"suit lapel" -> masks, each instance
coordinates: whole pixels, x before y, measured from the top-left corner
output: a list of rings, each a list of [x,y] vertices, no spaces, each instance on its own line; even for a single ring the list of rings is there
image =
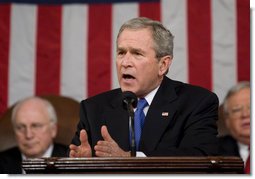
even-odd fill
[[[110,107],[105,110],[103,115],[104,119],[105,117],[106,125],[111,136],[118,144],[123,150],[129,150],[129,123],[128,114],[126,110],[124,109],[122,101],[122,97],[121,92],[118,96],[111,101],[110,102]]]
[[[175,89],[170,79],[165,77],[149,108],[148,112],[146,116],[140,143],[140,149],[153,150],[157,145],[167,126],[169,126],[169,123],[173,121],[177,110],[175,102],[176,102],[177,96]],[[130,150],[129,139],[129,120],[127,111],[123,107],[122,99],[121,90],[117,97],[109,101],[111,107],[107,107],[103,114],[106,123],[105,123],[111,136],[118,144],[123,150]]]
[[[150,150],[154,150],[161,137],[169,123],[174,120],[174,118],[176,111],[176,107],[175,102],[177,98],[177,96],[174,88],[171,82],[172,81],[165,77],[149,108],[148,112],[145,119],[145,123],[143,129],[141,137],[140,145],[140,149],[143,150],[143,149]]]

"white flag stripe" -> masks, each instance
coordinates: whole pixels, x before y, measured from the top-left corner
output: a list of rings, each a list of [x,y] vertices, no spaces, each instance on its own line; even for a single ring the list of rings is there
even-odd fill
[[[61,66],[62,64],[61,71],[61,94],[65,96],[69,96],[79,101],[86,98],[87,92],[87,59],[87,42],[87,27],[88,29],[87,23],[88,9],[87,5],[64,5],[63,8],[63,18],[62,22],[63,26],[62,31],[62,57]]]
[[[188,68],[187,47],[187,17],[186,13],[187,9],[187,2],[183,0],[178,1],[174,0],[162,0],[161,4],[162,14],[162,22],[173,34],[175,36],[174,41],[174,55],[173,62],[170,68],[169,72],[167,76],[168,76],[173,79],[178,80],[185,82],[188,82]]]
[[[10,54],[9,77],[9,82],[8,91],[9,95],[8,104],[9,106],[15,103],[16,101],[28,96],[34,95],[35,77],[35,64],[36,30],[37,6],[31,5],[25,5],[13,4],[11,7],[11,27]]]
[[[115,60],[116,54],[116,39],[119,29],[123,23],[124,22],[130,19],[138,16],[139,12],[137,3],[120,3],[118,4],[114,4],[113,7],[112,14],[113,12],[112,18],[113,16],[112,23],[113,24],[112,27],[113,30],[112,35],[112,88],[118,88],[119,86],[116,69],[116,58]],[[122,15],[125,14],[125,16]]]
[[[237,59],[236,52],[236,38],[237,34],[236,25],[236,1],[222,0],[220,1],[216,0],[212,0],[212,36],[213,42],[212,40],[213,60],[213,91],[216,92],[219,98],[220,102],[222,102],[226,93],[231,86],[237,82],[237,73],[236,68],[237,70],[236,63]]]

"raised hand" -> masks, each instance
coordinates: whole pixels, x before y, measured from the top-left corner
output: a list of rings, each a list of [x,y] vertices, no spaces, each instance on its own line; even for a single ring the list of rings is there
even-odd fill
[[[87,134],[85,130],[83,128],[80,132],[80,140],[81,144],[79,146],[73,145],[75,144],[70,144],[69,146],[70,150],[69,157],[91,157],[92,155],[91,147],[88,141]]]
[[[96,156],[101,157],[130,157],[130,152],[126,152],[120,148],[116,142],[112,139],[108,131],[106,126],[102,126],[101,129],[101,134],[104,140],[98,141],[94,148]]]

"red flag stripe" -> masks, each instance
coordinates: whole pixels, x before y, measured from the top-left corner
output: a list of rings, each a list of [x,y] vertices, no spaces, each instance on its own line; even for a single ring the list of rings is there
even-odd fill
[[[238,81],[246,80],[250,81],[250,33],[246,33],[251,31],[250,30],[250,4],[249,0],[237,0],[236,7],[237,5],[237,73]]]
[[[187,5],[188,11],[187,9],[188,29],[188,52],[189,74],[189,83],[197,85],[202,86],[210,90],[212,89],[212,65],[211,38],[211,1],[199,0],[189,0]]]
[[[112,30],[112,15],[111,17],[112,11],[112,6],[107,4],[100,5],[89,5],[89,13],[88,36],[88,61],[87,59],[88,67],[88,96],[93,96],[101,92],[111,89],[111,52],[112,36],[111,38]]]
[[[161,19],[160,13],[161,11],[160,7],[160,2],[152,2],[148,3],[140,3],[139,6],[139,10],[140,16],[145,17],[146,17],[156,20],[160,21]]]
[[[37,47],[36,60],[37,64],[36,69],[36,94],[38,95],[49,94],[53,94],[57,95],[60,91],[60,72],[61,36],[61,15],[62,6],[38,6],[38,15],[37,38]]]
[[[0,61],[0,83],[1,81],[0,88],[0,114],[2,114],[4,112],[8,105],[8,79],[9,59],[9,54],[10,34],[10,17],[11,5],[9,4],[5,4],[7,5],[1,5],[0,8],[0,55],[1,60]]]

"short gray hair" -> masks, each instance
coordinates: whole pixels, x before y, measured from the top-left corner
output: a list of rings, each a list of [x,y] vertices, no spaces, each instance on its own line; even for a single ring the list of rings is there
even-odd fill
[[[22,105],[23,104],[27,101],[32,100],[37,100],[41,102],[42,102],[42,103],[45,107],[45,108],[47,111],[49,118],[50,121],[54,123],[57,123],[57,117],[56,112],[52,104],[47,100],[43,98],[35,96],[31,97],[28,97],[22,100],[18,101],[16,105],[14,107],[12,111],[12,116],[11,118],[13,125],[16,117],[16,114],[18,110]]]
[[[163,24],[158,21],[155,21],[148,18],[142,17],[137,17],[139,18],[134,18],[124,23],[121,27],[117,36],[117,42],[121,33],[126,29],[132,29],[134,30],[146,28],[150,28],[152,32],[152,36],[154,40],[154,49],[156,54],[156,58],[159,59],[164,56],[169,55],[172,57],[173,57],[173,49],[174,45],[173,41],[174,37],[170,31],[165,27],[164,28]]]
[[[223,110],[225,115],[229,114],[228,113],[228,105],[227,105],[229,98],[241,90],[246,88],[250,88],[250,82],[248,81],[242,81],[238,83],[231,88],[228,92],[225,98],[224,97],[223,106]]]

